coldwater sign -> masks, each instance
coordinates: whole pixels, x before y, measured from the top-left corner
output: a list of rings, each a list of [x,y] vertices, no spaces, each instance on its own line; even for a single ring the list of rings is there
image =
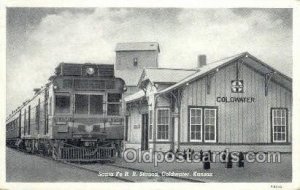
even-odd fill
[[[216,100],[217,102],[228,103],[251,103],[255,102],[255,98],[253,97],[217,97]]]

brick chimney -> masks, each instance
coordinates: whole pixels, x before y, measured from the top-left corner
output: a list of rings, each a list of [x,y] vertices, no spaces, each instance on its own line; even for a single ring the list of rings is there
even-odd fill
[[[197,67],[200,68],[206,65],[206,55],[198,55],[198,60]]]

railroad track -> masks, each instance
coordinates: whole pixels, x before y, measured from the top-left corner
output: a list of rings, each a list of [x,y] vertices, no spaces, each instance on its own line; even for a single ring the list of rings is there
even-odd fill
[[[154,173],[154,172],[145,171],[140,169],[114,164],[109,163],[105,164],[90,165],[84,165],[72,163],[66,161],[54,160],[53,158],[49,157],[39,154],[31,154],[31,155],[56,162],[61,163],[83,170],[94,173],[98,175],[99,173],[99,169],[91,168],[89,167],[97,166],[99,165],[100,169],[103,167],[112,167],[120,169],[124,171],[128,171],[128,170],[137,172]],[[191,182],[204,183],[204,181],[184,177],[174,176],[163,176],[161,172],[156,172],[159,176],[160,177],[153,182],[159,182],[162,181],[162,178],[167,179],[172,179],[172,181],[176,180],[176,182]],[[123,182],[141,182],[141,177],[135,176],[137,177],[131,177],[132,179],[128,179],[129,177],[123,177],[115,175],[111,176],[107,176],[107,177],[112,178],[119,180]],[[12,149],[18,152],[24,153],[25,154],[29,154],[29,153],[19,149],[11,148]],[[146,177],[148,182],[152,180],[153,181],[153,177]]]

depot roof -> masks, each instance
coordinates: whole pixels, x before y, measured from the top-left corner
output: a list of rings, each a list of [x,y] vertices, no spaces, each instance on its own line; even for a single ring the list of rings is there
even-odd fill
[[[253,68],[258,72],[262,74],[272,73],[272,72],[276,74],[271,79],[282,85],[291,91],[292,87],[292,78],[289,77],[270,66],[247,52],[244,52],[239,54],[216,61],[208,64],[202,67],[195,73],[185,78],[179,82],[156,93],[159,94],[167,93],[169,92],[180,87],[196,80],[209,74],[213,71],[217,71],[222,68],[228,65],[233,63],[238,60],[241,59],[243,64],[247,64],[249,66]]]

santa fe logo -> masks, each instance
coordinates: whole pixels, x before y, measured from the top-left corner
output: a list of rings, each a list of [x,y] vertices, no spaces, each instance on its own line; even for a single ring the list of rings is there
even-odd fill
[[[231,83],[231,92],[234,93],[243,93],[244,91],[244,89],[243,80],[232,80]]]

